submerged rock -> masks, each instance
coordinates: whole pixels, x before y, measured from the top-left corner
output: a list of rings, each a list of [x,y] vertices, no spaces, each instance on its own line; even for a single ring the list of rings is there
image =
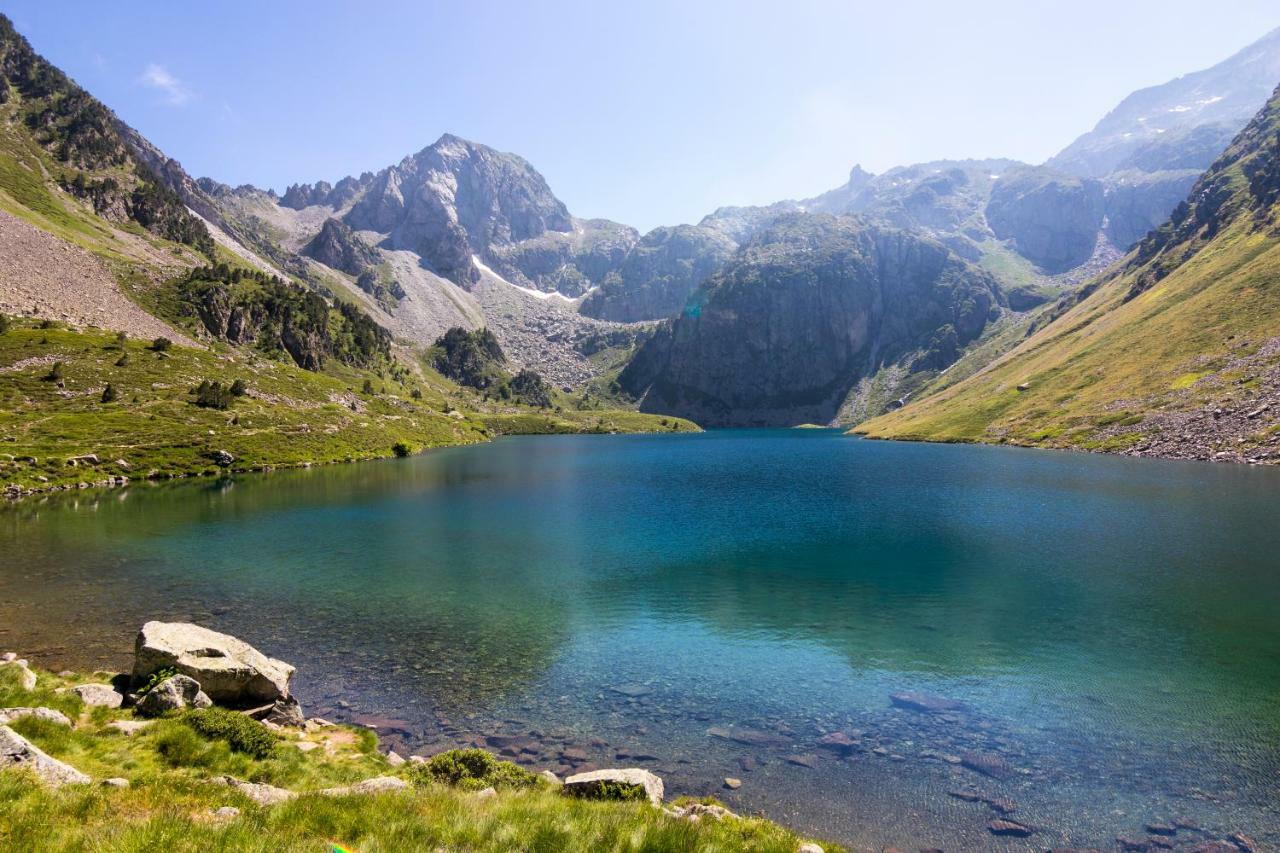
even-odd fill
[[[211,699],[221,704],[245,706],[288,698],[290,682],[296,670],[291,665],[268,657],[244,641],[191,623],[170,623],[151,621],[143,626],[136,639],[133,675],[135,683],[166,667],[176,668],[179,672],[197,680]]]
[[[203,692],[199,683],[186,675],[174,675],[156,685],[141,697],[137,704],[137,710],[145,716],[159,716],[169,711],[187,708],[207,708],[213,704],[208,695]]]
[[[890,695],[891,704],[895,706],[924,713],[943,713],[965,709],[965,704],[963,702],[921,692],[899,692]]]
[[[0,724],[0,768],[13,769],[17,768],[28,769],[43,783],[55,787],[67,784],[87,784],[91,782],[90,777],[70,766],[49,756],[7,726]]]
[[[979,773],[1000,780],[1010,779],[1016,772],[1012,765],[1000,755],[994,753],[980,752],[967,752],[961,758],[962,766]]]
[[[618,785],[642,788],[649,801],[655,805],[661,805],[664,795],[664,785],[661,778],[649,771],[637,767],[627,769],[606,769],[572,775],[564,781],[564,790],[568,794],[585,798],[598,798],[606,788],[612,785]]]
[[[999,836],[1008,836],[1024,838],[1034,834],[1034,829],[1027,825],[1008,819],[998,819],[991,821],[988,825],[988,829],[991,834]]]

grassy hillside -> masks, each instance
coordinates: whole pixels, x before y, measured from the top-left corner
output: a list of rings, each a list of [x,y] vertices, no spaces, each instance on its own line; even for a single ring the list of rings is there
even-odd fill
[[[1117,268],[1086,286],[1075,300],[1062,304],[1056,318],[1001,358],[965,380],[860,426],[857,431],[873,437],[1010,443],[1192,457],[1275,461],[1280,454],[1280,215],[1280,99],[1273,100],[1199,182],[1168,224],[1152,234]]]
[[[309,726],[305,732],[274,732],[244,717],[233,727],[225,719],[241,715],[226,711],[176,713],[129,736],[111,725],[114,721],[134,721],[133,711],[84,707],[77,696],[56,690],[93,678],[40,675],[36,691],[22,691],[10,667],[0,668],[0,706],[44,706],[62,711],[75,722],[74,729],[27,717],[12,723],[12,729],[55,758],[91,776],[94,784],[47,788],[22,772],[0,772],[0,845],[13,850],[73,851],[312,851],[345,848],[364,852],[449,849],[484,851],[532,850],[771,851],[794,853],[802,841],[790,831],[759,818],[687,819],[638,801],[591,801],[567,797],[555,786],[514,765],[481,756],[482,774],[460,777],[450,755],[427,763],[392,764],[379,752],[373,731],[339,726]],[[295,798],[273,805],[259,805],[236,789],[213,781],[223,775],[298,792]],[[318,790],[389,776],[407,783],[404,789],[374,794],[322,795]],[[127,788],[101,785],[107,778],[127,780]],[[491,784],[493,797],[476,793]]]

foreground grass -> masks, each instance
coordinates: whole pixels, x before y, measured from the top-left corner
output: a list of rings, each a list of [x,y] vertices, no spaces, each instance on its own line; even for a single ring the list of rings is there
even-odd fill
[[[481,797],[472,785],[449,785],[435,779],[428,764],[392,767],[378,751],[373,733],[341,726],[324,727],[303,734],[283,733],[269,756],[259,760],[231,750],[225,742],[203,738],[179,718],[163,719],[131,737],[109,728],[110,720],[132,718],[129,710],[84,709],[76,696],[56,690],[88,677],[59,678],[41,672],[36,692],[23,692],[10,673],[0,667],[0,707],[35,704],[58,708],[78,720],[73,731],[26,718],[11,727],[50,754],[93,776],[95,784],[46,789],[23,771],[0,771],[0,844],[15,850],[210,851],[329,851],[334,843],[364,853],[407,850],[530,851],[599,850],[638,851],[796,851],[802,840],[785,828],[758,818],[684,820],[642,802],[595,802],[562,796],[558,789],[505,762],[492,762],[497,797]],[[267,808],[210,779],[221,774],[298,790],[300,797]],[[412,782],[411,790],[373,795],[325,796],[315,790],[388,774]],[[123,790],[96,784],[108,777],[126,777],[131,785]],[[241,810],[232,818],[218,818],[213,811],[229,805]],[[297,743],[319,744],[305,753]]]

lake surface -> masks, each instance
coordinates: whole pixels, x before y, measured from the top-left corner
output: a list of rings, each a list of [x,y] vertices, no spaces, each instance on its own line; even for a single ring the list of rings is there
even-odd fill
[[[135,629],[148,618],[188,619],[233,633],[298,666],[295,689],[307,713],[377,725],[393,745],[426,752],[477,742],[536,767],[647,766],[666,778],[669,793],[706,794],[859,848],[1033,849],[1116,846],[1116,836],[1145,837],[1144,825],[1182,818],[1206,831],[1179,830],[1178,846],[1240,830],[1272,850],[1280,839],[1280,470],[994,448],[861,441],[829,431],[718,431],[691,436],[577,436],[514,438],[402,460],[26,501],[0,511],[0,643],[50,668],[129,665]],[[1038,828],[1030,839],[992,837],[993,807],[952,793],[1016,802],[1015,818]],[[933,713],[893,705],[891,693],[923,692],[958,704]]]

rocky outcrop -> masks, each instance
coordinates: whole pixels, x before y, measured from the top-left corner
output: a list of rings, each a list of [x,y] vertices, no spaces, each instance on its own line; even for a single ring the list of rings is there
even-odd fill
[[[135,660],[132,674],[136,684],[146,680],[152,673],[171,667],[197,681],[201,689],[217,704],[247,707],[289,698],[289,685],[296,669],[288,664],[268,657],[244,641],[194,624],[151,621],[142,626],[135,644]]]
[[[90,777],[67,764],[51,757],[34,745],[5,725],[0,725],[0,769],[25,769],[31,772],[44,784],[54,787],[70,784],[87,784],[91,782]]]
[[[998,312],[1002,297],[994,280],[933,241],[847,217],[793,214],[760,234],[726,268],[696,292],[680,317],[664,325],[643,345],[618,379],[625,389],[640,398],[643,411],[683,415],[709,426],[756,426],[830,422],[857,381],[888,364],[901,363],[911,370],[941,369],[952,362]]]
[[[1134,171],[1119,173],[1108,178],[1104,202],[1106,222],[1103,230],[1109,240],[1120,250],[1125,251],[1166,221],[1171,211],[1186,197],[1202,170],[1183,170],[1149,173]]]
[[[200,684],[188,676],[179,674],[163,680],[141,695],[136,705],[137,712],[145,716],[157,717],[171,711],[193,708],[208,708],[213,704],[208,695],[203,692]]]
[[[565,779],[562,790],[566,795],[587,798],[595,798],[615,796],[618,788],[639,789],[653,805],[660,806],[664,796],[664,785],[661,778],[649,771],[637,768],[627,769],[606,769],[572,775]]]
[[[357,277],[370,267],[376,266],[379,262],[377,252],[358,238],[349,226],[340,220],[330,217],[324,223],[319,233],[303,248],[302,253],[328,266]]]
[[[1100,181],[1077,178],[1043,169],[1026,167],[1008,171],[995,185],[985,211],[987,223],[998,238],[1012,240],[1019,254],[1050,273],[1061,273],[1082,265],[1093,255],[1104,216],[1104,188]]]
[[[665,318],[678,313],[691,293],[709,276],[720,269],[736,251],[737,244],[722,232],[705,226],[680,225],[655,229],[647,234],[633,247],[618,271],[606,278],[600,289],[590,295],[581,306],[582,313],[596,318],[621,322],[632,322]]]
[[[214,783],[230,787],[242,794],[260,806],[267,806],[274,805],[288,801],[296,796],[295,792],[263,783],[253,783],[240,780],[230,776],[221,776],[214,779]]]

